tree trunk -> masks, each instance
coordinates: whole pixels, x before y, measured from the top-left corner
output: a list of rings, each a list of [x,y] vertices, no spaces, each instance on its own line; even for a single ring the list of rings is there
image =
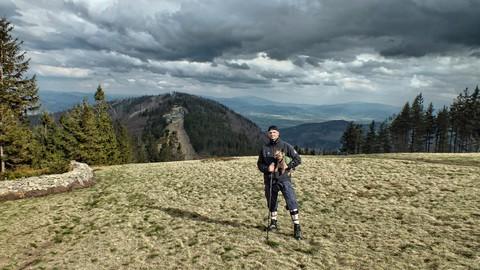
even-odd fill
[[[5,171],[5,165],[3,151],[3,145],[0,145],[0,160],[1,164],[0,169],[0,173],[4,173]]]

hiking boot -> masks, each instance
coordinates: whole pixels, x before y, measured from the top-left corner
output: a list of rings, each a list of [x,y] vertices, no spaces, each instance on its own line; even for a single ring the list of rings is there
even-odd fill
[[[297,240],[301,240],[302,238],[300,224],[294,224],[294,238]]]
[[[278,230],[277,224],[277,220],[273,220],[273,218],[270,222],[269,226],[265,229],[269,230],[267,231]]]

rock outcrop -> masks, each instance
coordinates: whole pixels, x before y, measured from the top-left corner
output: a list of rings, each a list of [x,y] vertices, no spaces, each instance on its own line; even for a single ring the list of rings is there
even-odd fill
[[[70,163],[71,169],[69,172],[62,174],[45,175],[36,177],[31,177],[18,180],[0,181],[0,202],[2,201],[20,199],[29,197],[44,196],[49,194],[70,191],[77,188],[81,188],[91,186],[94,184],[93,169],[86,164],[73,161]]]

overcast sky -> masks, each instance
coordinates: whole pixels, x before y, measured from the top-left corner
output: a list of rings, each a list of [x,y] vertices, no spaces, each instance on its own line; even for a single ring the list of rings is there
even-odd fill
[[[23,46],[31,60],[31,71],[37,74],[40,90],[94,92],[99,82],[108,93],[129,94],[157,94],[173,91],[223,97],[251,95],[295,103],[326,104],[357,101],[378,102],[400,106],[422,92],[427,103],[431,101],[437,107],[451,103],[462,89],[473,88],[480,83],[480,0],[323,0],[319,1],[243,0],[170,0],[153,1],[131,0],[0,0],[0,15],[9,19],[15,26],[14,35],[25,42]]]

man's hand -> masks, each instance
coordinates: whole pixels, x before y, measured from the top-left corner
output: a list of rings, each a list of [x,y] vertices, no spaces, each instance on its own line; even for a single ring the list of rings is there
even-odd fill
[[[268,172],[274,172],[275,168],[275,164],[273,163],[271,163],[268,168]]]

